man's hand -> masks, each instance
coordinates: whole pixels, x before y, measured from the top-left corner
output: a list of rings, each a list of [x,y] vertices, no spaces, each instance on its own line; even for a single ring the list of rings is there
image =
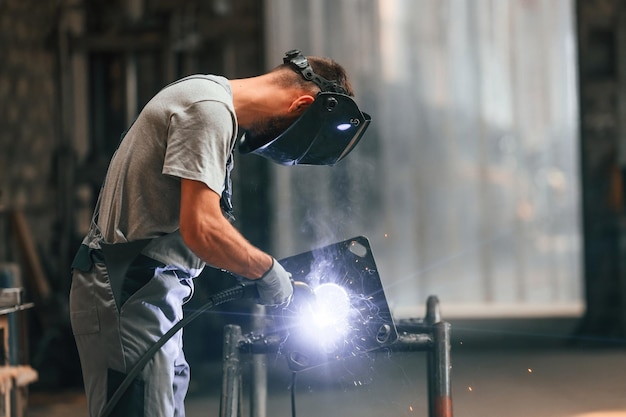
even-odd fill
[[[259,303],[268,306],[285,304],[289,302],[293,294],[293,286],[290,273],[285,270],[276,259],[272,258],[272,267],[259,279],[254,281],[260,296]]]

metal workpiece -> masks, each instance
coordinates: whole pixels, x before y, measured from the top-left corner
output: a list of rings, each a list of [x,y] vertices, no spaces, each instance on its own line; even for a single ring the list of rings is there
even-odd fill
[[[430,334],[422,333],[408,333],[404,332],[398,334],[398,338],[394,344],[389,347],[393,351],[405,351],[409,352],[416,351],[427,351],[432,349],[434,343],[433,338]]]
[[[223,370],[222,391],[220,401],[220,417],[239,417],[241,413],[241,396],[241,391],[242,383],[240,363],[240,343],[243,339],[240,325],[226,325],[224,331],[223,356],[222,372]]]
[[[369,241],[362,235],[280,260],[281,265],[293,275],[294,295],[288,306],[266,311],[268,320],[264,326],[255,326],[257,332],[243,335],[237,326],[226,326],[224,340],[223,390],[220,417],[238,417],[241,412],[241,386],[242,382],[239,354],[250,354],[253,359],[253,371],[250,379],[252,403],[250,413],[252,417],[266,417],[267,378],[258,359],[267,354],[273,354],[284,357],[295,380],[296,373],[348,357],[355,358],[377,352],[426,352],[427,368],[429,417],[452,417],[450,365],[450,325],[442,320],[437,296],[428,297],[424,318],[395,321],[390,311]],[[295,415],[295,381],[292,386],[292,414]]]
[[[429,296],[427,300],[426,307],[426,312],[425,321],[429,324],[433,324],[441,322],[441,316],[438,297],[434,296]]]
[[[451,378],[451,343],[450,339],[451,325],[442,320],[439,301],[436,296],[430,296],[427,300],[425,318],[400,320],[397,325],[399,333],[398,340],[391,348],[397,351],[427,351],[428,388],[429,406],[429,417],[452,417]]]
[[[430,417],[452,417],[451,380],[451,361],[450,324],[446,322],[439,322],[434,324],[432,330],[434,343],[432,348],[428,354],[428,374],[429,410]]]
[[[451,325],[441,319],[438,297],[428,297],[426,316],[422,319],[399,320],[397,337],[393,343],[382,348],[397,352],[426,352],[428,392],[428,417],[452,417],[451,376],[451,345],[450,341]],[[220,407],[220,417],[240,417],[241,409],[241,383],[240,354],[249,354],[256,355],[280,353],[285,340],[279,334],[254,334],[242,335],[239,326],[229,325],[225,329],[224,341],[223,388]],[[251,395],[258,397],[267,394],[266,381],[255,378],[251,382]],[[251,417],[265,417],[265,410],[251,409]]]
[[[278,334],[269,334],[267,335],[251,333],[242,337],[239,343],[239,350],[243,353],[258,354],[275,353],[279,351],[281,345],[284,341],[284,338]]]

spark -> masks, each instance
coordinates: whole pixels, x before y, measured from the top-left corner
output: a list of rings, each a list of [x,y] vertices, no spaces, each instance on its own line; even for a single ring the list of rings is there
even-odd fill
[[[349,296],[345,290],[339,285],[332,283],[325,283],[318,286],[314,289],[315,296],[316,301],[312,304],[307,305],[306,311],[301,315],[299,327],[308,329],[307,334],[309,343],[316,343],[329,353],[337,349],[348,332],[350,327],[349,325],[350,301]]]
[[[368,296],[362,280],[356,279],[351,269],[336,270],[333,259],[326,258],[316,259],[315,267],[309,271],[304,281],[309,285],[315,295],[312,299],[294,305],[290,310],[289,336],[291,343],[307,351],[319,353],[327,358],[355,357],[367,352],[377,345],[370,341],[375,336],[371,334],[371,323],[379,319],[380,310],[372,296]],[[364,264],[357,273],[357,278],[364,274],[376,273],[376,270]],[[352,262],[360,266],[364,263],[362,259],[354,259]],[[355,255],[360,256],[358,250],[360,248],[356,244]]]
[[[473,388],[470,386],[468,386],[468,391],[471,392],[473,391]]]
[[[534,371],[530,368],[527,369],[528,373],[532,373]]]

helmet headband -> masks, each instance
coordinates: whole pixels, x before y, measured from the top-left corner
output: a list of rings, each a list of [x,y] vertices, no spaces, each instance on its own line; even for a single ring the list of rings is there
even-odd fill
[[[334,92],[348,95],[347,91],[335,81],[330,81],[314,72],[307,59],[298,49],[294,49],[285,53],[283,60],[283,63],[289,65],[303,76],[305,79],[314,83],[320,88],[321,92]]]

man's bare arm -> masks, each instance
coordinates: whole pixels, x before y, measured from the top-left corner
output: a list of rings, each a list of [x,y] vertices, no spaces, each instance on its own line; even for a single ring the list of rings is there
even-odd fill
[[[220,206],[220,196],[205,184],[201,182],[187,179],[181,179],[180,231],[186,245],[198,256],[211,266],[224,269],[241,276],[251,279],[259,278],[272,267],[273,260],[271,256],[252,245],[223,216]]]

